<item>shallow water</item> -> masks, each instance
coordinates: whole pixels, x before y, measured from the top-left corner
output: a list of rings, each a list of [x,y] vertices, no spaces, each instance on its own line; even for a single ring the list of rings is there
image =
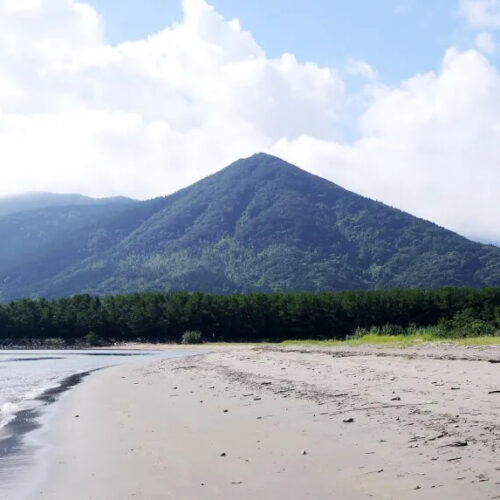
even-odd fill
[[[35,350],[31,351],[0,351],[0,499],[19,498],[13,494],[26,482],[32,468],[36,466],[37,445],[28,439],[31,433],[42,426],[44,416],[52,403],[56,402],[60,394],[78,383],[93,371],[120,364],[133,362],[147,358],[172,358],[186,355],[186,352],[164,351],[96,351],[74,350],[54,351]]]

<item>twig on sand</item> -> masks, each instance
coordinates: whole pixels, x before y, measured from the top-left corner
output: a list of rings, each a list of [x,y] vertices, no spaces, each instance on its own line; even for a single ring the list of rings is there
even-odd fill
[[[382,469],[381,469],[370,471],[365,472],[365,474],[373,474],[380,473],[384,471],[383,467]]]
[[[447,447],[463,447],[468,446],[468,442],[466,441],[456,441],[451,443],[450,443],[440,446],[440,448]]]
[[[435,404],[438,402],[432,401],[431,402],[417,403],[402,404],[384,405],[369,406],[352,408],[344,410],[338,412],[330,413],[331,416],[337,415],[349,412],[356,411],[371,410],[378,409],[395,408],[412,406],[416,406],[429,405]]]

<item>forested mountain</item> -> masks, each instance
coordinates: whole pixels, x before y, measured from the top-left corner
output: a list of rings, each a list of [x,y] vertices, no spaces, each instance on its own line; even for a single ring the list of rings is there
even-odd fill
[[[0,217],[0,301],[25,296],[58,296],[85,292],[103,294],[148,290],[183,290],[219,293],[261,291],[374,289],[400,287],[477,286],[500,285],[500,248],[473,242],[433,224],[353,193],[269,155],[258,154],[236,162],[225,169],[172,195],[143,202],[108,203],[40,208]]]

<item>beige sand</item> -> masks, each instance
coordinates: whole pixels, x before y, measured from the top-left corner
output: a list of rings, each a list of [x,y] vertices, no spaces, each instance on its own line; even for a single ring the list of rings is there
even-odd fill
[[[260,348],[225,349],[202,356],[117,367],[97,373],[65,396],[47,437],[53,446],[46,457],[50,464],[47,481],[38,488],[33,498],[114,500],[131,499],[399,499],[500,499],[500,394],[492,391],[500,390],[500,364],[487,362],[500,359],[500,347],[468,348],[433,346],[402,350],[357,348],[312,350]]]

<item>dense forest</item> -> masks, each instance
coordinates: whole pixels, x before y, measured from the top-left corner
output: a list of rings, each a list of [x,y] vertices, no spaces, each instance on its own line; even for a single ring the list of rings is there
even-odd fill
[[[112,295],[143,291],[195,291],[220,294],[311,291],[370,290],[400,288],[436,288],[445,286],[500,287],[500,248],[473,242],[436,225],[356,194],[272,156],[259,154],[235,163],[219,172],[169,196],[141,202],[123,199],[95,200],[72,196],[39,196],[0,201],[0,303],[24,297],[53,298],[78,294]]]
[[[305,293],[288,293],[221,295],[177,292],[169,293],[135,293],[130,295],[101,297],[86,295],[50,300],[42,299],[38,300],[23,299],[0,306],[0,343],[3,347],[42,344],[60,347],[85,344],[106,344],[125,341],[180,342],[185,331],[198,331],[201,341],[280,341],[288,339],[344,339],[362,329],[375,328],[384,334],[413,333],[417,328],[432,326],[444,337],[500,334],[500,288],[443,288],[435,290],[406,290]]]

